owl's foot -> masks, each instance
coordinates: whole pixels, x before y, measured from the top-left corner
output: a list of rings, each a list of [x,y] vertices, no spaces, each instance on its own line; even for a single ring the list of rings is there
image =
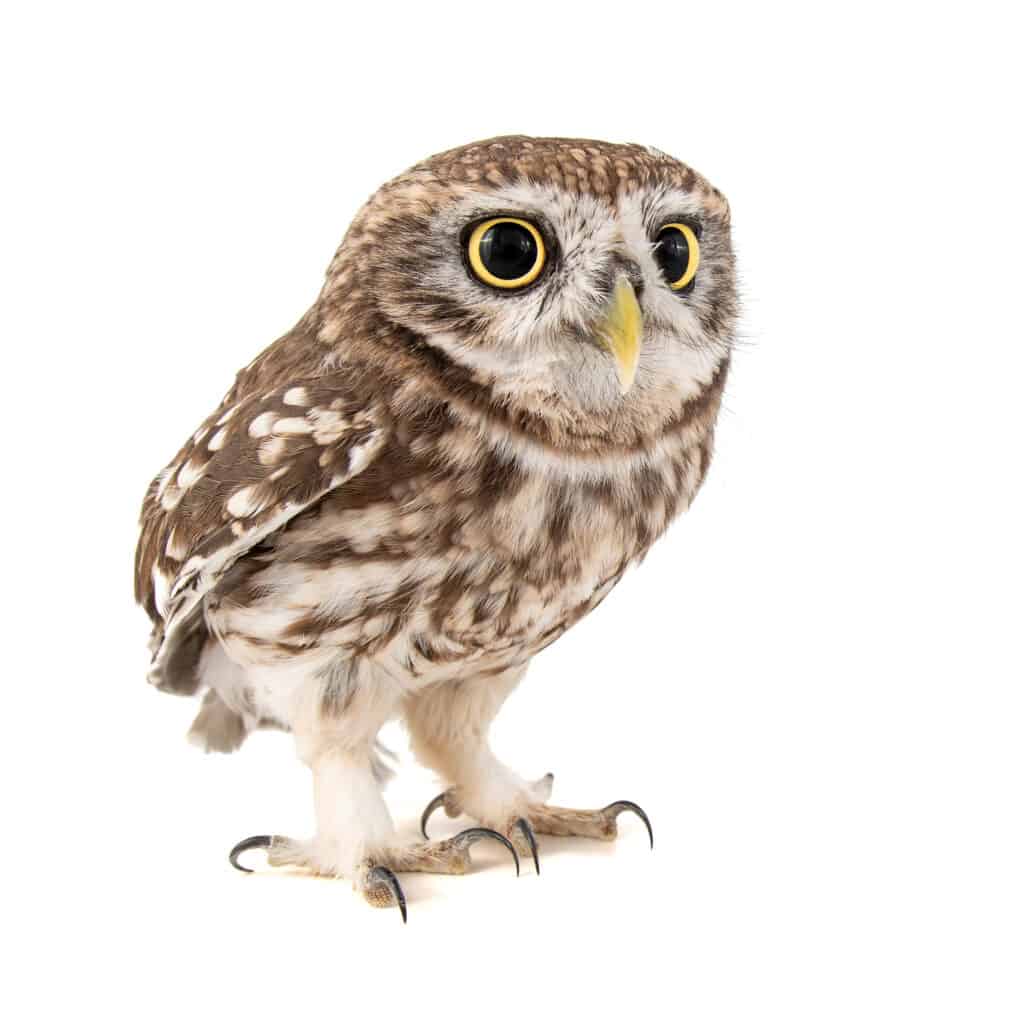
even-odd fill
[[[376,907],[398,906],[404,922],[407,918],[406,899],[395,872],[422,872],[440,874],[465,874],[471,866],[470,848],[481,839],[493,839],[503,844],[512,855],[518,876],[520,867],[515,845],[500,832],[482,827],[473,827],[445,840],[386,847],[360,863],[356,872],[355,885],[369,904]],[[276,835],[257,835],[242,840],[230,851],[229,861],[236,869],[250,874],[253,870],[240,863],[240,855],[252,849],[265,849],[270,866],[295,866],[305,868],[316,874],[335,876],[340,872],[317,856],[314,844]]]
[[[611,841],[618,837],[618,818],[625,810],[634,813],[643,821],[649,835],[650,845],[653,850],[653,830],[646,812],[636,803],[626,800],[618,800],[598,810],[581,810],[557,807],[545,804],[530,806],[528,813],[529,820],[537,834],[583,837]]]
[[[653,850],[653,830],[648,816],[640,806],[629,800],[619,800],[597,810],[580,810],[553,806],[541,801],[527,803],[524,814],[515,816],[505,822],[496,823],[501,831],[510,838],[521,855],[532,855],[538,875],[539,867],[535,834],[584,837],[610,841],[618,836],[618,816],[627,811],[636,814],[645,824]],[[421,832],[427,838],[426,823],[435,810],[443,807],[448,817],[457,817],[463,812],[456,789],[450,789],[436,796],[427,806],[421,818]],[[534,793],[544,789],[549,796],[553,776],[547,775],[531,787]]]

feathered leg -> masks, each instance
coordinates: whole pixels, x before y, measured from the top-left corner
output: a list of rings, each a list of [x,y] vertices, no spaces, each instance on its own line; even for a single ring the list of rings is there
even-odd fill
[[[411,732],[413,749],[419,759],[454,785],[430,802],[420,822],[426,839],[426,822],[433,811],[442,806],[451,818],[463,812],[511,838],[521,854],[531,854],[539,870],[534,833],[612,839],[617,835],[617,817],[624,811],[631,811],[642,819],[654,844],[651,825],[643,809],[630,801],[618,801],[598,810],[578,810],[547,805],[554,778],[551,773],[532,783],[516,775],[496,758],[487,742],[488,727],[502,704],[525,672],[524,666],[498,676],[460,682],[434,688],[407,701],[404,713]]]
[[[299,713],[294,727],[298,753],[312,770],[317,831],[310,841],[275,835],[254,836],[237,843],[229,857],[234,866],[246,872],[238,857],[251,848],[266,848],[271,866],[299,866],[317,874],[349,878],[371,906],[398,906],[406,918],[405,896],[395,873],[409,871],[461,874],[470,866],[469,849],[478,839],[493,838],[505,844],[516,859],[514,847],[504,836],[482,828],[469,829],[452,839],[407,845],[398,842],[382,793],[379,766],[374,747],[377,733],[397,705],[397,698],[385,684],[359,685],[356,672],[343,699],[319,686],[310,705]]]

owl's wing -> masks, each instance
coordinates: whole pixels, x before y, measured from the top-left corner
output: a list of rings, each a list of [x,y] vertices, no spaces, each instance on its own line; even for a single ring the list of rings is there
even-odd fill
[[[136,597],[154,620],[152,683],[164,685],[164,665],[181,645],[197,635],[203,599],[241,556],[334,488],[341,487],[371,463],[389,435],[383,410],[354,395],[342,380],[328,378],[311,381],[293,381],[263,393],[240,395],[237,386],[151,485],[144,500],[135,570]]]

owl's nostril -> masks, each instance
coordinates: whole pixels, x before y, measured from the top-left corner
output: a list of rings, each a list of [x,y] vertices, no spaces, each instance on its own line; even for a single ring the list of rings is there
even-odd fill
[[[612,284],[614,288],[614,281],[620,276],[625,276],[632,286],[636,297],[640,298],[644,289],[644,280],[642,272],[638,264],[630,259],[619,257],[614,260],[612,271]]]

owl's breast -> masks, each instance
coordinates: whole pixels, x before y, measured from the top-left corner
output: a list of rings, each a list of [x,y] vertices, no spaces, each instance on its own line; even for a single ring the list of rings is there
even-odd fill
[[[390,451],[356,486],[344,487],[292,522],[265,551],[252,558],[217,608],[219,634],[257,640],[246,652],[269,645],[275,656],[288,651],[332,648],[350,656],[376,658],[392,670],[420,680],[499,668],[528,659],[595,607],[689,501],[703,473],[704,455],[680,445],[599,469],[536,464],[478,449],[460,464],[411,451]]]

